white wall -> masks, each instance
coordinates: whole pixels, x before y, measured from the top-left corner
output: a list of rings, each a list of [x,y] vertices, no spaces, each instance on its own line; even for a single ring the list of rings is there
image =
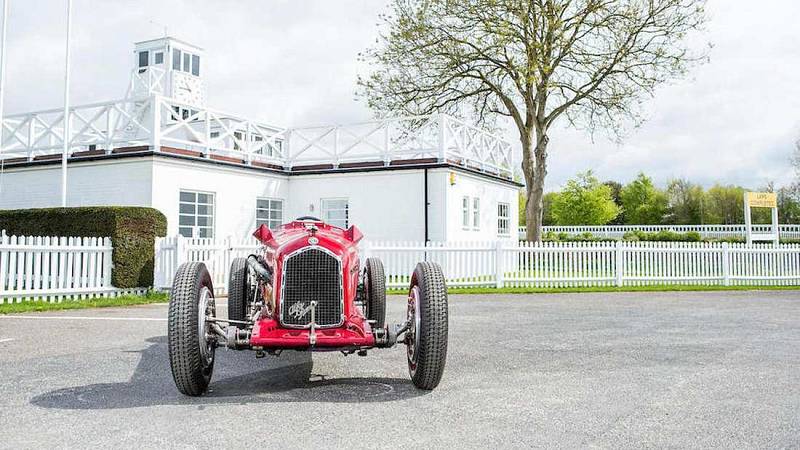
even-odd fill
[[[275,198],[284,200],[284,221],[288,219],[286,212],[288,206],[287,197],[287,176],[220,165],[201,164],[177,159],[159,158],[154,163],[153,171],[155,180],[152,205],[164,213],[168,220],[168,235],[178,234],[179,191],[186,190],[215,193],[215,220],[214,229],[215,237],[222,238],[229,236],[239,237],[251,234],[255,230],[256,198]]]
[[[289,219],[304,215],[321,217],[320,198],[349,198],[349,225],[357,225],[369,240],[424,240],[424,170],[396,170],[391,171],[292,176],[289,182]]]
[[[151,206],[163,212],[168,220],[168,235],[178,234],[179,191],[187,190],[215,193],[215,236],[221,238],[229,236],[239,237],[249,235],[255,228],[256,198],[275,198],[284,200],[284,223],[303,215],[321,216],[320,198],[349,198],[350,224],[358,225],[368,239],[420,241],[424,240],[424,170],[401,170],[313,175],[288,176],[221,165],[206,164],[173,158],[148,157],[69,164],[68,206],[108,205]],[[512,186],[452,169],[428,169],[429,240],[436,241],[494,240],[497,236],[497,201],[507,202],[510,207],[510,239],[516,237],[517,220],[517,189]],[[60,165],[6,170],[3,175],[0,209],[60,206]],[[461,225],[461,199],[463,195],[481,198],[481,224],[478,230],[464,230]],[[455,185],[450,184],[450,172],[456,173]]]
[[[455,184],[447,183],[447,232],[449,241],[478,241],[493,240],[498,238],[517,239],[518,217],[518,188],[498,181],[460,171],[454,170],[455,176]],[[480,198],[480,215],[479,226],[476,230],[471,224],[468,228],[463,228],[462,215],[462,199],[465,195],[470,198],[470,212],[473,198]],[[508,203],[510,208],[509,235],[499,237],[497,227],[497,206],[498,202]]]
[[[152,175],[152,163],[150,159],[129,159],[70,163],[68,167],[67,206],[106,206],[110,205],[133,206],[149,206],[151,199]],[[17,168],[5,168],[1,177],[0,209],[55,207],[61,206],[61,165],[48,165],[35,167]]]

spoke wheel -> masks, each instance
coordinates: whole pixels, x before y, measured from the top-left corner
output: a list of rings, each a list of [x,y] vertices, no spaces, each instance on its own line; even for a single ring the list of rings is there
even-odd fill
[[[415,377],[417,366],[417,356],[419,353],[419,346],[418,331],[420,327],[419,289],[418,286],[413,286],[409,293],[407,304],[407,323],[410,325],[406,334],[407,354],[410,376]]]
[[[210,366],[213,362],[215,353],[216,343],[213,332],[211,328],[211,322],[207,319],[216,317],[215,301],[213,294],[207,287],[202,287],[198,307],[198,336],[200,353],[205,366]]]

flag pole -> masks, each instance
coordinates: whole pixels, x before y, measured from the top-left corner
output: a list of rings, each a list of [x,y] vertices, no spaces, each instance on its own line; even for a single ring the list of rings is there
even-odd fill
[[[5,159],[5,155],[3,154],[4,108],[5,84],[6,48],[6,38],[8,7],[8,0],[2,0],[2,30],[0,36],[0,195],[2,195],[2,178]]]
[[[66,43],[66,50],[64,86],[64,116],[63,121],[64,125],[63,138],[62,166],[61,169],[61,207],[67,207],[67,161],[69,153],[71,134],[70,126],[69,101],[70,65],[70,48],[71,20],[72,0],[67,0],[67,20]]]

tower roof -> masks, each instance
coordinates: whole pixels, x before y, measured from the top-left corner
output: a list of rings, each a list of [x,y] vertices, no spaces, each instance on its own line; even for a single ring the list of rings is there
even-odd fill
[[[134,43],[135,48],[150,47],[155,46],[162,42],[167,42],[173,44],[177,44],[178,47],[191,49],[199,53],[204,52],[203,48],[189,42],[176,38],[172,36],[165,36],[157,38],[140,41]]]

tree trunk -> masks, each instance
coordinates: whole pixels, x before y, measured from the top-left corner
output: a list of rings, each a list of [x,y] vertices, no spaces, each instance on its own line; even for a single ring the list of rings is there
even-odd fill
[[[526,180],[526,241],[542,241],[543,209],[544,182],[547,171],[546,170],[547,147],[549,139],[545,131],[537,130],[536,144],[534,149],[523,149],[523,154],[533,156],[524,160],[523,164]],[[523,146],[527,145],[531,146],[532,142],[523,138]]]

